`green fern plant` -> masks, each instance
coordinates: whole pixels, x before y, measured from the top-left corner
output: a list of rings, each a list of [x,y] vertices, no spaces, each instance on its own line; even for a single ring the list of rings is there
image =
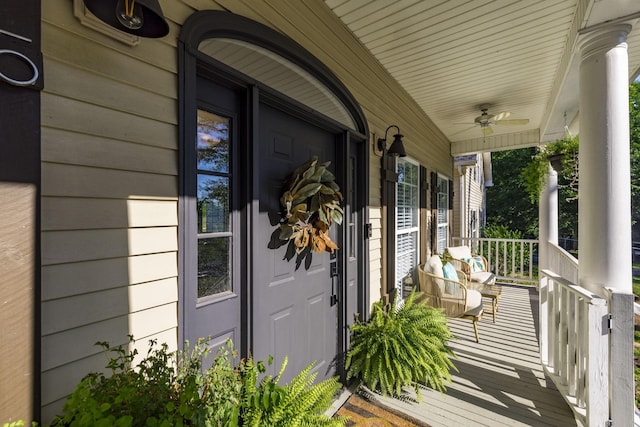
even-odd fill
[[[275,378],[269,375],[265,376],[257,386],[258,375],[265,372],[264,365],[260,362],[256,363],[250,358],[242,362],[239,369],[243,380],[243,393],[241,413],[242,425],[247,426],[293,427],[298,426],[315,426],[340,427],[345,425],[348,420],[344,417],[331,418],[323,414],[333,402],[333,396],[340,390],[341,386],[336,377],[314,384],[317,373],[309,373],[315,365],[311,364],[301,371],[288,385],[282,386],[278,384],[287,365],[286,356],[278,374]]]
[[[452,338],[452,334],[446,324],[446,318],[440,310],[429,306],[421,299],[422,293],[413,291],[401,306],[394,301],[388,311],[384,310],[383,301],[374,303],[371,319],[367,322],[359,322],[352,326],[352,342],[346,358],[347,378],[360,378],[366,386],[372,390],[378,390],[387,395],[397,396],[402,393],[402,388],[410,385],[414,387],[418,400],[422,398],[420,393],[419,384],[427,385],[439,391],[444,391],[446,383],[451,381],[450,370],[455,368],[451,359],[456,356],[446,342]]]

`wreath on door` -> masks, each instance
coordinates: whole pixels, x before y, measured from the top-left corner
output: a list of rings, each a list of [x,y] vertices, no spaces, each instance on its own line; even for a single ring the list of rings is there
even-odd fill
[[[327,169],[331,162],[319,163],[317,156],[313,156],[310,160],[297,168],[286,180],[280,202],[284,210],[277,228],[274,233],[281,243],[278,247],[288,243],[289,247],[284,258],[290,261],[294,255],[304,256],[312,251],[316,253],[327,252],[332,253],[339,248],[329,235],[329,230],[333,222],[341,224],[343,219],[343,210],[340,205],[343,197],[339,187],[335,182],[335,176]]]

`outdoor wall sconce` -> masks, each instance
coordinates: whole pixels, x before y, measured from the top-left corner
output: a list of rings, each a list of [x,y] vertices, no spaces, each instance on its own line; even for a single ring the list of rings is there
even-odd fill
[[[124,32],[142,37],[153,38],[159,38],[168,34],[169,30],[169,26],[163,15],[161,8],[157,0],[83,0],[87,9],[98,18],[112,27]]]
[[[400,134],[399,127],[395,125],[391,125],[386,129],[384,138],[380,138],[377,140],[378,148],[381,152],[384,157],[385,149],[388,156],[405,157],[407,155],[403,145],[402,139],[403,135]],[[387,134],[391,128],[396,128],[398,133],[394,135],[394,139],[388,150],[386,150]]]

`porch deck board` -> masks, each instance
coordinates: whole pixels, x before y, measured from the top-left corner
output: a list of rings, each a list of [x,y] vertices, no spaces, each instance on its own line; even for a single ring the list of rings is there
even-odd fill
[[[540,363],[537,333],[538,295],[534,288],[509,285],[504,285],[495,325],[492,320],[490,309],[490,300],[485,299],[485,314],[479,324],[480,343],[476,343],[471,322],[459,319],[451,319],[449,325],[456,338],[450,343],[457,356],[454,362],[459,372],[452,372],[452,381],[444,394],[428,389],[422,389],[422,402],[417,402],[412,392],[403,400],[381,397],[382,403],[402,411],[435,427],[470,426],[577,426],[572,412],[552,382],[544,373]]]

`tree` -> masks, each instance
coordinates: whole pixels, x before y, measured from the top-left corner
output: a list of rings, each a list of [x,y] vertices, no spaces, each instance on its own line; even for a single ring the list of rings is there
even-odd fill
[[[522,171],[527,169],[538,157],[537,147],[492,153],[494,187],[490,187],[487,191],[487,226],[506,226],[509,230],[518,231],[526,238],[538,238],[538,207],[539,203],[537,197],[530,198],[526,188],[526,183],[522,175]],[[577,195],[572,184],[573,176],[566,176],[560,173],[558,177],[559,189],[558,201],[559,205],[559,233],[560,237],[577,238],[578,227],[577,208]]]
[[[511,230],[516,230],[521,232],[524,237],[537,238],[538,232],[538,215],[537,202],[533,205],[526,194],[521,176],[521,171],[531,160],[536,153],[535,148],[524,148],[524,149],[496,152],[492,153],[493,173],[494,186],[487,189],[487,226],[505,226]]]

